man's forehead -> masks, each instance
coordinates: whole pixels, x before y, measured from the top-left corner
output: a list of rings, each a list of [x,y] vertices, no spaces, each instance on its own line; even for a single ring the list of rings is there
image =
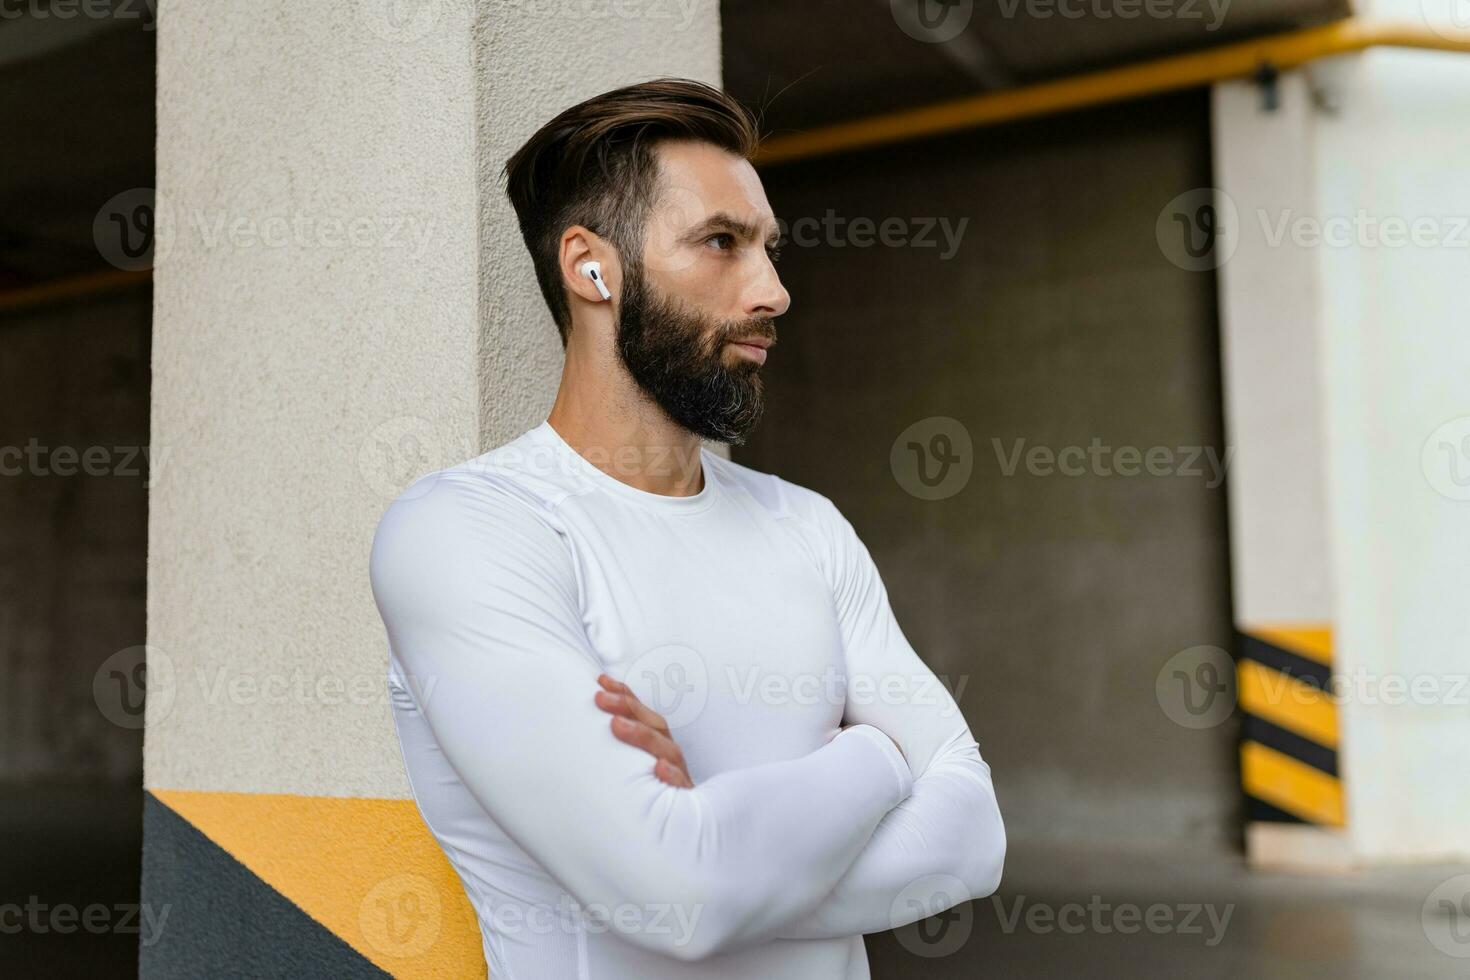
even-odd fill
[[[679,213],[679,223],[686,226],[698,225],[714,218],[727,219],[729,223],[747,225],[758,238],[777,228],[776,222],[757,172],[745,159],[711,144],[682,141],[670,141],[659,145],[660,166],[658,202],[661,209],[671,208]]]

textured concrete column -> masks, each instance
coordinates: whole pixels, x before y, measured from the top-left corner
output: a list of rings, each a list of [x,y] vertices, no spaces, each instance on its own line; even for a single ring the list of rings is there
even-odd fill
[[[1237,634],[1236,693],[1243,718],[1240,762],[1248,854],[1256,865],[1343,866],[1351,860],[1344,825],[1339,711],[1318,686],[1330,681],[1333,662],[1334,596],[1328,533],[1321,352],[1321,259],[1316,246],[1281,231],[1282,223],[1315,216],[1319,171],[1312,144],[1318,122],[1307,75],[1292,72],[1279,80],[1275,109],[1266,109],[1266,93],[1249,83],[1216,86],[1212,109],[1217,194],[1213,205],[1220,234],[1210,263],[1218,268],[1227,440],[1234,452],[1229,481],[1232,593]]]
[[[1382,51],[1331,64],[1323,80],[1340,93],[1342,112],[1320,132],[1319,157],[1343,165],[1324,169],[1320,192],[1323,212],[1376,218],[1377,243],[1324,251],[1323,363],[1330,537],[1342,666],[1354,686],[1342,709],[1349,826],[1355,853],[1366,859],[1470,857],[1470,690],[1470,643],[1465,629],[1470,580],[1470,388],[1465,381],[1470,348],[1465,305],[1470,283],[1470,190],[1459,162],[1470,158],[1470,58],[1452,54]]]
[[[1457,162],[1470,153],[1470,58],[1452,54],[1382,49],[1323,62],[1283,77],[1278,111],[1262,112],[1259,92],[1247,82],[1216,87],[1216,182],[1238,214],[1239,243],[1221,270],[1228,432],[1239,451],[1231,481],[1236,610],[1248,646],[1265,642],[1285,666],[1332,665],[1332,704],[1312,706],[1278,683],[1274,703],[1249,691],[1242,663],[1241,707],[1306,742],[1302,759],[1330,760],[1339,778],[1335,831],[1329,796],[1308,763],[1295,782],[1287,768],[1267,766],[1281,806],[1324,831],[1336,844],[1301,839],[1271,856],[1312,864],[1470,856],[1470,712],[1470,644],[1464,633],[1464,597],[1470,589],[1470,406],[1463,374],[1470,352],[1463,314],[1470,240],[1470,195]],[[1422,17],[1418,3],[1363,11],[1370,16]]]
[[[545,416],[560,368],[561,349],[497,177],[506,155],[555,111],[602,90],[665,73],[719,82],[718,4],[370,1],[324,7],[276,2],[233,8],[178,1],[159,12],[158,171],[152,442],[172,454],[150,495],[144,902],[163,923],[141,954],[145,977],[297,972],[324,975],[474,976],[483,970],[478,929],[461,888],[414,810],[385,699],[386,646],[366,577],[372,531],[388,500],[420,473],[480,453]]]

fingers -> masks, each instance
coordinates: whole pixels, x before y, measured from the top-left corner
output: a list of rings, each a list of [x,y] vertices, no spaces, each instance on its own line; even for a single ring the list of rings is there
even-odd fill
[[[667,722],[661,715],[649,708],[631,694],[610,694],[603,691],[595,692],[594,700],[602,709],[612,714],[623,716],[643,724],[666,735],[671,735]]]
[[[640,722],[631,720],[619,715],[612,719],[611,726],[615,736],[625,742],[649,753],[655,757],[655,773],[664,781],[672,785],[688,788],[694,786],[687,772],[687,767],[682,752],[672,739]]]
[[[632,720],[619,715],[613,717],[611,725],[613,732],[619,739],[646,751],[657,758],[662,759],[682,768],[684,764],[682,753],[677,744],[668,736],[639,721]]]
[[[600,708],[613,715],[611,727],[616,737],[655,756],[655,773],[662,781],[675,786],[689,788],[693,786],[682,751],[672,737],[664,718],[644,705],[627,686],[604,674],[597,676],[602,690],[594,693],[594,700]]]
[[[608,683],[603,683],[604,691],[596,692],[594,698],[597,704],[605,710],[627,716],[667,735],[670,734],[667,722],[662,715],[645,706],[634,692],[625,685],[611,678],[607,678]],[[599,675],[599,682],[607,675]]]
[[[660,758],[655,765],[655,774],[663,781],[671,785],[682,788],[693,788],[692,780],[683,769],[674,767]]]

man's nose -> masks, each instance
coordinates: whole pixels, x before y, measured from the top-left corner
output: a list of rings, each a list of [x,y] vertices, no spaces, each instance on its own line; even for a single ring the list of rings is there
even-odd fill
[[[748,316],[757,316],[761,315],[774,317],[782,315],[788,310],[791,302],[789,294],[781,282],[779,276],[769,258],[762,257],[761,263],[763,267],[755,280],[750,286],[743,312]]]

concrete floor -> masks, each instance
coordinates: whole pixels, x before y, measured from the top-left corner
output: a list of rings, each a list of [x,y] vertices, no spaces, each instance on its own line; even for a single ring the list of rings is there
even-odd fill
[[[1331,875],[1270,874],[1247,871],[1240,858],[1213,852],[1118,851],[1010,842],[1003,884],[999,895],[969,904],[967,939],[965,914],[951,918],[952,938],[934,928],[928,945],[912,927],[867,939],[874,980],[898,978],[974,977],[1111,980],[1163,977],[1173,980],[1385,980],[1439,980],[1470,976],[1470,958],[1452,958],[1429,942],[1420,914],[1430,893],[1444,880],[1470,871],[1468,866],[1413,866]],[[1455,951],[1470,957],[1470,921],[1461,921],[1466,939]],[[1154,904],[1155,928],[1152,932],[1143,916]]]
[[[7,785],[0,789],[0,906],[20,905],[22,920],[33,917],[24,908],[29,901],[46,909],[39,914],[43,929],[24,928],[12,933],[18,917],[11,911],[0,913],[0,977],[89,978],[124,978],[137,976],[138,933],[127,921],[136,915],[141,875],[142,789],[128,784],[116,787]],[[68,933],[50,928],[51,913],[68,906],[80,912],[97,903],[107,907],[106,926],[99,931],[82,928],[80,918]],[[131,904],[134,911],[118,908]]]
[[[1424,980],[1470,976],[1470,958],[1455,959],[1427,940],[1420,912],[1435,886],[1470,866],[1415,866],[1327,876],[1251,873],[1238,858],[1205,849],[1195,854],[1031,844],[1012,840],[1001,893],[927,920],[925,933],[914,926],[867,938],[874,979],[963,977],[1211,980],[1241,977],[1265,980]],[[134,788],[6,790],[0,797],[0,903],[25,902],[32,893],[51,905],[137,902],[141,793]],[[137,935],[122,932],[47,934],[0,931],[0,976],[125,977],[135,975]],[[1460,952],[1470,957],[1469,930]],[[1144,917],[1152,905],[1155,932]]]

